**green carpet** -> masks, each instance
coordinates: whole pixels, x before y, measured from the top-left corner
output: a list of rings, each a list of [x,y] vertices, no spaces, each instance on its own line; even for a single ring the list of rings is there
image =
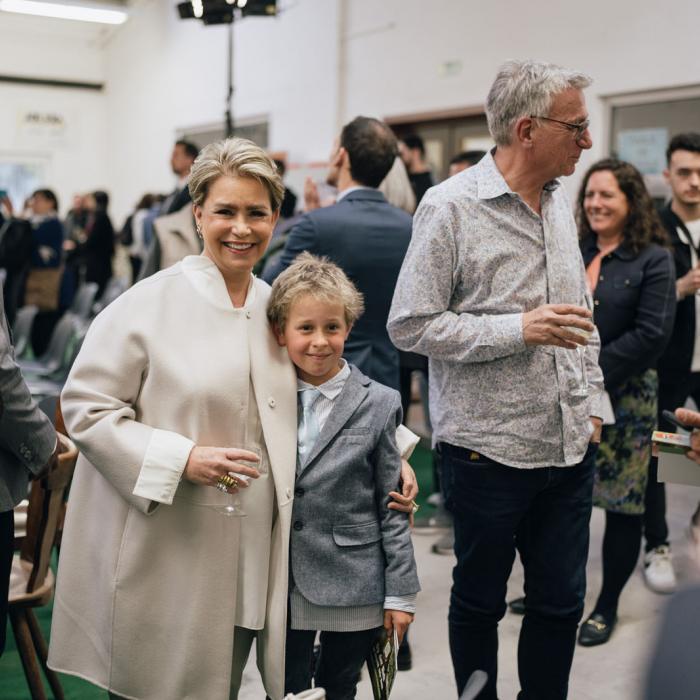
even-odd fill
[[[30,700],[30,695],[14,640],[11,628],[8,622],[6,651],[0,659],[0,699],[5,700]],[[425,508],[425,500],[432,492],[432,459],[430,451],[418,445],[410,461],[417,475],[420,488],[418,503]],[[85,681],[71,676],[60,674],[61,681],[67,700],[107,700],[107,693]],[[46,640],[49,641],[50,622],[52,605],[36,609],[36,615]],[[46,696],[51,697],[48,685],[45,681]]]
[[[8,620],[7,641],[5,652],[0,659],[0,699],[5,700],[30,700],[31,696],[24,674],[11,627]],[[106,700],[108,696],[106,692],[83,680],[59,673],[66,700]],[[49,640],[49,635],[52,605],[48,605],[35,611],[45,639]],[[42,676],[47,697],[52,698],[48,684]]]

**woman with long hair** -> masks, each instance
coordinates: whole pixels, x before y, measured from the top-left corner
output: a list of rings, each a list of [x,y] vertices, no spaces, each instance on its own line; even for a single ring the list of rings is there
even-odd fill
[[[606,510],[606,520],[602,552],[603,584],[593,611],[582,625],[579,634],[579,644],[593,646],[607,642],[616,624],[618,603],[622,590],[635,568],[640,552],[644,499],[651,445],[650,438],[656,422],[658,385],[655,365],[670,336],[675,312],[675,272],[665,233],[640,174],[631,164],[614,159],[604,159],[593,165],[585,175],[578,197],[578,218],[582,252],[594,305],[594,320],[601,338],[600,364],[614,413],[615,424],[604,426],[601,443],[596,460],[594,504]]]

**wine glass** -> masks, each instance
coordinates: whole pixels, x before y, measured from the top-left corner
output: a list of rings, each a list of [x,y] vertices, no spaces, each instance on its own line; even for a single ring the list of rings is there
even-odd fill
[[[212,509],[219,514],[230,517],[242,517],[247,515],[241,504],[241,499],[239,491],[235,493],[223,493],[219,496],[217,493],[217,502],[209,506]],[[245,450],[258,456],[258,461],[255,461],[238,458],[234,461],[238,463],[255,468],[261,474],[266,472],[261,449],[259,445],[254,445],[247,444],[243,445],[231,445],[233,449]],[[227,474],[238,481],[249,482],[248,477],[232,471]]]
[[[581,369],[581,376],[576,386],[571,391],[571,396],[586,397],[590,394],[590,389],[587,374],[585,356],[586,345],[577,345],[576,350]],[[592,331],[588,331],[577,327],[569,326],[565,326],[566,329],[588,340],[592,335]],[[589,294],[587,292],[584,296],[585,305],[593,313],[593,305]],[[591,322],[593,321],[591,316]]]

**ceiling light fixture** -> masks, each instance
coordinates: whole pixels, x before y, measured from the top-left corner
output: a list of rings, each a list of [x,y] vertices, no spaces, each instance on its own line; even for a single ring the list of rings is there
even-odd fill
[[[121,10],[97,8],[92,6],[65,4],[49,2],[43,2],[36,0],[0,0],[0,11],[46,17],[116,25],[124,23],[128,17],[127,13]]]

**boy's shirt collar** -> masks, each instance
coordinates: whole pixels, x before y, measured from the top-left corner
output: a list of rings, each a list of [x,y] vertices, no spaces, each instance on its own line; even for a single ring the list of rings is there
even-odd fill
[[[333,401],[341,392],[347,379],[350,375],[350,368],[346,360],[341,358],[342,367],[338,373],[329,380],[318,386],[311,384],[297,378],[297,392],[310,389],[316,389],[326,398]]]

